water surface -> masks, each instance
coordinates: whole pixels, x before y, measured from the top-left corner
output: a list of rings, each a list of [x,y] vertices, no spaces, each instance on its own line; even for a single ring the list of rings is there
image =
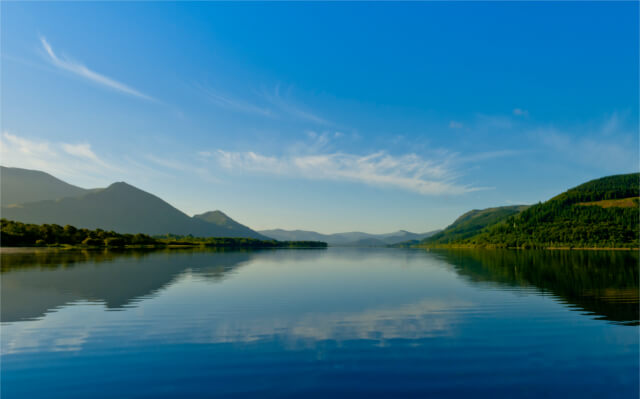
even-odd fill
[[[556,251],[427,251],[407,249],[331,248],[316,250],[276,250],[244,252],[182,250],[113,252],[5,250],[1,253],[2,398],[309,397],[609,397],[638,397],[638,254],[631,252]]]

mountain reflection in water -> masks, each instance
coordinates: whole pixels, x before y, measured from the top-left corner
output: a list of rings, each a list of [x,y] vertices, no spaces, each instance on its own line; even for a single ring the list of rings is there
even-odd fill
[[[461,249],[433,251],[453,267],[461,275],[476,283],[496,283],[503,286],[520,287],[532,286],[538,288],[541,292],[551,294],[579,310],[583,310],[602,319],[627,325],[639,325],[639,304],[638,253],[634,251],[546,251],[484,250]]]
[[[153,296],[185,273],[189,273],[214,282],[222,280],[243,265],[257,259],[267,259],[274,256],[305,260],[323,255],[324,250],[237,251],[206,249],[137,250],[110,251],[3,249],[0,254],[1,266],[1,322],[39,319],[52,310],[77,301],[103,302],[108,309],[115,310],[135,306],[137,302]],[[638,255],[635,251],[542,251],[474,250],[403,251],[403,256],[426,259],[436,257],[452,267],[455,272],[473,284],[493,283],[504,288],[535,287],[542,293],[555,296],[575,309],[608,321],[628,325],[638,325],[639,304]],[[369,255],[372,249],[344,251],[341,256],[359,257]]]
[[[3,398],[75,398],[272,397],[417,397],[440,398],[638,397],[638,255],[631,252],[442,251],[384,248],[330,248],[306,250],[218,251],[213,250],[79,251],[4,249],[0,252],[2,318],[0,386]]]

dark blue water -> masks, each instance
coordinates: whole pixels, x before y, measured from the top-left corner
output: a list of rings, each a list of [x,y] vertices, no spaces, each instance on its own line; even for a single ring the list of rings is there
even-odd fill
[[[310,397],[486,397],[637,398],[639,379],[638,255],[628,252],[442,251],[331,248],[326,250],[280,250],[249,252],[179,251],[141,252],[102,252],[2,251],[1,398]]]

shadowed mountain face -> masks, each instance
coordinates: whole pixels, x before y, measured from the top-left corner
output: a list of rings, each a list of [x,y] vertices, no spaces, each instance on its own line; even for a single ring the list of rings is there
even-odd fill
[[[80,196],[91,191],[75,186],[71,185],[52,176],[44,172],[33,170],[6,167],[0,166],[0,202],[5,206],[27,202],[33,202],[45,200],[55,200],[66,197]]]
[[[535,251],[456,249],[454,250],[432,250],[439,256],[454,267],[455,271],[475,283],[490,282],[512,287],[532,286],[561,298],[564,302],[578,307],[599,318],[627,325],[639,325],[639,304],[638,253],[634,251]]]
[[[239,223],[232,219],[222,212],[218,210],[216,210],[193,216],[194,219],[202,220],[211,224],[215,225],[228,232],[228,234],[239,234],[244,233],[247,237],[260,238],[258,239],[268,240],[272,238],[260,234],[252,230],[248,227]]]
[[[212,212],[194,217],[190,217],[158,197],[123,182],[115,183],[104,189],[85,190],[62,182],[42,172],[23,170],[19,173],[10,172],[9,182],[5,184],[5,175],[2,180],[3,198],[2,217],[8,219],[25,223],[70,225],[80,228],[111,230],[121,233],[160,235],[166,234],[189,235],[204,237],[243,237],[261,239],[268,238],[234,221],[219,211]],[[5,206],[4,194],[11,198],[28,201],[15,205]],[[19,191],[18,187],[36,187],[41,180],[46,180],[42,191],[26,190]],[[19,194],[12,194],[15,189]],[[38,200],[43,197],[50,199]],[[58,197],[65,194],[64,198]]]
[[[260,233],[278,240],[289,241],[321,241],[333,246],[380,246],[391,245],[411,240],[420,240],[437,233],[437,231],[422,233],[413,233],[402,230],[395,232],[383,234],[372,234],[361,232],[352,232],[329,234],[323,234],[311,231],[274,229],[260,231]]]

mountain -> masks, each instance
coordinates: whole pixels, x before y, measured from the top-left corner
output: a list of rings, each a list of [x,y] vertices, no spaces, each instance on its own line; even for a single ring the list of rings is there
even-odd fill
[[[219,210],[216,210],[193,216],[194,219],[198,219],[217,226],[229,232],[229,234],[245,234],[242,236],[257,238],[265,240],[270,240],[271,238],[258,233],[248,227],[237,222]]]
[[[271,230],[264,230],[258,231],[259,233],[275,239],[281,241],[321,241],[326,242],[330,245],[333,244],[326,239],[331,235],[327,235],[310,231],[294,230],[273,229]]]
[[[55,200],[67,197],[79,196],[87,193],[91,191],[67,183],[52,176],[44,172],[33,170],[0,166],[0,203],[4,206],[28,202],[32,202],[46,200]]]
[[[493,247],[509,247],[540,248],[559,247],[592,248],[635,248],[639,247],[640,225],[640,204],[638,196],[640,191],[640,173],[604,177],[587,182],[558,195],[543,203],[539,203],[512,215],[503,218],[470,236],[458,237],[448,242],[452,244]],[[428,239],[423,244],[433,244]]]
[[[442,230],[437,230],[425,233],[414,233],[402,230],[395,232],[381,235],[378,237],[388,245],[398,244],[399,243],[414,240],[418,241],[432,236],[440,232]]]
[[[25,203],[2,207],[2,217],[8,219],[25,223],[71,225],[81,228],[112,230],[121,233],[142,233],[151,235],[172,234],[205,237],[246,237],[260,239],[267,238],[260,234],[235,222],[226,216],[227,221],[226,225],[211,223],[201,218],[190,217],[156,196],[123,182],[115,183],[104,189],[93,190],[79,196]]]
[[[413,233],[402,230],[396,232],[381,234],[372,234],[361,232],[350,232],[330,234],[323,234],[311,231],[274,229],[272,230],[265,230],[259,231],[260,233],[278,240],[286,241],[321,241],[326,242],[332,246],[381,246],[390,245],[410,240],[420,240],[437,232],[438,231],[423,233]]]
[[[445,244],[457,241],[471,237],[477,234],[487,228],[503,221],[508,217],[518,213],[529,207],[525,205],[516,205],[514,206],[507,206],[490,208],[479,210],[472,210],[457,218],[453,223],[443,230],[423,240],[422,244]]]
[[[375,238],[362,238],[364,239],[357,240],[349,243],[344,246],[366,247],[383,247],[388,245],[387,243],[382,240]]]

